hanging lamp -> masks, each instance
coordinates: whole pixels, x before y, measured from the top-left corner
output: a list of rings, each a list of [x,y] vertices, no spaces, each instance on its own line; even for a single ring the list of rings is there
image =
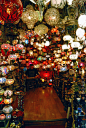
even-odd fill
[[[2,20],[6,23],[14,23],[14,22],[19,20],[22,14],[23,10],[23,6],[21,0],[3,0],[1,4],[0,2],[0,15]]]

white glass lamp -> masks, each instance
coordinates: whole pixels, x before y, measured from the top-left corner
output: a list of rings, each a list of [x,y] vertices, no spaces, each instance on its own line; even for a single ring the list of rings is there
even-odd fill
[[[61,54],[55,54],[56,59],[57,58],[61,57]]]
[[[85,14],[81,14],[83,15],[80,15],[78,19],[78,23],[80,27],[85,28],[86,26],[86,15]]]
[[[67,0],[68,5],[72,5],[72,1],[74,0]]]
[[[76,36],[80,39],[78,40],[82,40],[85,34],[85,30],[81,28],[78,28],[76,31]]]
[[[66,0],[51,0],[51,6],[58,8],[61,8],[62,9],[65,5],[66,4]]]
[[[86,55],[86,48],[84,48],[84,52]]]
[[[69,41],[73,38],[69,35],[65,35],[63,38],[64,41]]]
[[[72,60],[77,60],[78,56],[77,54],[72,54],[68,57]]]
[[[45,41],[47,42],[43,44],[46,46],[49,46],[50,44],[50,42],[49,41]]]
[[[71,45],[72,48],[79,48],[80,44],[79,42],[72,42]]]
[[[65,50],[69,49],[70,47],[70,45],[64,44],[63,46],[62,44],[62,49]]]

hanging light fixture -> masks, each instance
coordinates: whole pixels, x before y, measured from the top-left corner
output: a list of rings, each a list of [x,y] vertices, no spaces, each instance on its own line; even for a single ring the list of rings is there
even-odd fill
[[[5,76],[9,71],[7,67],[3,66],[1,66],[0,69],[2,72],[2,76]]]
[[[79,48],[80,44],[79,42],[72,42],[71,45],[72,48]]]
[[[4,103],[7,104],[11,104],[13,100],[13,98],[9,97],[8,93],[5,99],[4,97]]]
[[[81,42],[84,38],[85,40],[85,30],[81,28],[78,28],[76,31],[76,35]]]
[[[59,18],[59,12],[56,8],[52,7],[53,8],[49,8],[46,12],[44,16],[46,23],[50,25],[50,26],[54,26],[58,24]]]
[[[67,0],[51,0],[51,6],[58,8],[59,8],[63,9],[64,5],[65,7],[66,1]]]
[[[5,43],[1,45],[1,52],[3,56],[8,56],[10,53],[11,45],[9,44],[5,44]]]
[[[64,44],[63,46],[62,44],[62,49],[65,50],[69,49],[70,47],[70,45]]]
[[[68,70],[67,66],[66,65],[62,65],[64,66],[60,67],[60,72],[64,72]]]
[[[15,54],[10,54],[8,57],[8,61],[12,60],[16,60],[17,59],[17,55]]]
[[[64,37],[63,35],[63,40],[66,41],[71,41],[72,39],[73,38],[69,35],[65,35]]]
[[[6,117],[5,114],[0,114],[0,120],[5,120]]]
[[[11,113],[13,111],[13,107],[9,105],[7,106],[5,106],[2,111],[7,114]]]
[[[1,3],[0,6],[0,13],[1,19],[7,23],[14,23],[14,22],[19,20],[22,14],[23,10],[23,6],[21,0],[14,0],[16,1],[12,0],[3,0],[5,1]]]
[[[48,27],[47,26],[43,24],[39,24],[39,25],[35,27],[34,31],[39,35],[41,36],[42,35],[47,33],[48,31]]]
[[[6,91],[4,91],[4,96],[8,96],[6,95],[12,96],[13,92],[12,90],[6,89]]]
[[[14,83],[14,79],[6,79],[6,84],[8,85],[12,85]]]
[[[81,14],[78,19],[78,24],[80,27],[85,28],[86,26],[86,14]]]
[[[0,77],[0,84],[2,84],[6,82],[6,78],[4,77]]]
[[[26,23],[26,24],[28,28],[29,29],[33,29],[34,25],[38,20],[38,16],[36,11],[33,9],[32,5],[28,5],[27,4],[26,9],[22,14],[21,18],[24,23]]]
[[[84,52],[86,55],[86,48],[84,48]]]
[[[13,71],[15,68],[15,66],[13,65],[8,65],[7,67],[9,71]]]
[[[77,60],[78,56],[77,54],[72,54],[69,56],[70,60]]]

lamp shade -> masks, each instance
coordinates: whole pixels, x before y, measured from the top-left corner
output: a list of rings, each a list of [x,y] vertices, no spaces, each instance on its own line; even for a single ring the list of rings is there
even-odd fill
[[[25,47],[21,44],[16,44],[15,47],[16,50],[21,50]]]
[[[84,62],[79,62],[80,67],[84,67],[85,66]]]
[[[47,42],[43,44],[46,46],[49,46],[50,44],[50,42],[49,41],[45,41]]]
[[[79,42],[72,42],[71,45],[72,48],[79,48],[80,44]]]
[[[8,68],[4,66],[1,66],[0,69],[2,71],[2,75],[5,76],[8,72]]]
[[[9,106],[5,106],[3,109],[3,112],[7,114],[11,113],[13,111],[13,107],[8,105]]]
[[[84,52],[86,55],[86,48],[84,48]]]
[[[69,41],[73,38],[69,35],[65,35],[63,38],[64,41]]]
[[[33,29],[34,25],[38,20],[38,13],[34,10],[32,5],[28,5],[27,4],[26,9],[22,14],[22,17],[21,18],[24,23],[26,23],[26,24],[28,28],[29,29]]]
[[[7,99],[6,97],[4,100],[5,105],[6,104],[11,104],[13,100],[12,98]]]
[[[0,114],[0,120],[4,120],[6,118],[5,114]]]
[[[65,50],[69,49],[70,47],[70,45],[64,44],[63,46],[62,44],[62,49]]]
[[[0,13],[1,19],[7,23],[10,23],[8,22],[13,23],[16,21],[19,21],[17,20],[21,17],[23,10],[23,6],[21,0],[9,0],[11,1],[7,0],[5,0],[1,3],[0,4]]]
[[[81,14],[83,15],[80,15],[78,19],[78,23],[80,27],[85,28],[86,26],[86,15],[85,14]]]
[[[76,60],[78,57],[78,55],[76,54],[72,54],[68,57],[72,60]]]
[[[2,84],[6,82],[6,78],[5,77],[1,77],[3,78],[0,78],[0,84]]]
[[[9,50],[11,46],[10,44],[2,44],[1,47],[1,49],[8,49]]]
[[[7,96],[7,93],[10,97],[13,93],[13,91],[11,90],[6,89],[8,90],[4,91],[4,96]]]
[[[46,12],[44,16],[46,23],[50,25],[50,26],[54,26],[58,24],[59,18],[59,11],[55,8],[51,7],[53,8],[49,8]]]
[[[35,27],[34,31],[39,35],[42,35],[47,33],[48,31],[48,27],[47,26],[43,24],[39,24],[39,25]]]
[[[53,7],[60,8],[62,9],[65,5],[66,4],[66,0],[51,0],[51,4]]]
[[[67,69],[68,71],[67,66],[64,66],[60,68],[60,71],[63,72],[67,71]]]
[[[7,120],[11,119],[11,114],[6,114],[6,118]]]
[[[44,79],[46,79],[47,77],[48,80],[52,78],[53,74],[53,72],[51,71],[41,71],[40,73],[40,77]]]
[[[6,84],[11,85],[14,83],[14,79],[6,79]]]
[[[7,67],[9,71],[11,71],[15,69],[15,66],[13,65],[8,65]]]
[[[9,60],[16,60],[17,59],[17,55],[15,54],[10,54],[8,57]]]
[[[81,40],[82,40],[85,34],[85,30],[81,28],[79,28],[76,30],[76,34],[80,41]]]
[[[1,47],[1,51],[3,56],[8,56],[10,53],[11,45],[9,44],[2,44]]]

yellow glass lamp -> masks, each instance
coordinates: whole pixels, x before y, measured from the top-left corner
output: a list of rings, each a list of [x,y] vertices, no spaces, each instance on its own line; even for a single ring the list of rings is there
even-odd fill
[[[15,66],[13,65],[8,65],[7,67],[9,71],[13,71],[15,68]]]
[[[46,11],[46,12],[44,16],[45,20],[48,25],[53,26],[57,25],[59,21],[59,12],[56,8],[52,7],[50,8]]]
[[[48,27],[47,26],[43,24],[39,24],[39,25],[35,27],[34,31],[39,35],[42,35],[47,33],[48,31]]]
[[[4,98],[4,103],[7,104],[11,104],[13,102],[13,98]]]
[[[11,85],[14,83],[14,79],[6,79],[6,84]]]

